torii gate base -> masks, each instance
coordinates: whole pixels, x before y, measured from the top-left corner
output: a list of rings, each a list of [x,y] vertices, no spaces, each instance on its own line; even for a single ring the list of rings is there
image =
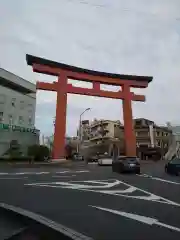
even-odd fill
[[[37,89],[51,91],[56,91],[57,93],[56,115],[54,136],[53,159],[65,158],[65,142],[66,120],[67,94],[68,93],[101,97],[118,99],[122,99],[123,103],[124,125],[124,134],[126,155],[130,157],[132,156],[136,156],[136,137],[134,131],[133,123],[132,108],[131,101],[145,101],[145,95],[137,95],[130,91],[130,87],[139,88],[144,88],[148,87],[148,83],[152,81],[153,77],[141,76],[123,75],[100,72],[89,70],[84,69],[60,63],[51,61],[46,59],[37,57],[30,55],[26,55],[27,64],[32,66],[34,72],[36,72],[51,75],[58,76],[57,82],[50,83],[40,82],[36,84]],[[74,86],[68,83],[68,79],[79,80],[88,82],[92,82],[93,86],[92,89],[88,89]],[[117,92],[105,91],[100,89],[100,84],[104,84],[121,86],[122,89]]]

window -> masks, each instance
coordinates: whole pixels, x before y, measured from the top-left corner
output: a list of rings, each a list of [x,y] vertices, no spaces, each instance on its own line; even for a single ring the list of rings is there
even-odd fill
[[[159,147],[161,147],[161,142],[160,141],[156,141],[156,145]]]
[[[3,121],[3,112],[0,112],[0,123],[4,122]]]
[[[8,116],[9,122],[9,124],[12,125],[13,123],[13,116],[11,114]]]
[[[28,120],[28,124],[31,125],[32,125],[32,116],[29,116]]]
[[[135,123],[136,126],[141,126],[142,125],[142,121],[140,120],[136,120]]]
[[[19,124],[23,124],[24,120],[23,116],[19,116]]]
[[[15,107],[16,99],[17,98],[12,98],[11,103],[13,107]]]
[[[180,164],[180,159],[176,157],[174,158],[170,161],[170,163],[175,164]]]
[[[156,132],[156,136],[159,137],[160,136],[160,132]]]
[[[25,107],[25,102],[24,101],[20,101],[20,109],[24,109]]]
[[[28,104],[28,112],[31,113],[32,113],[33,109],[33,105],[32,104]]]
[[[0,94],[0,104],[5,104],[6,96],[2,94]]]

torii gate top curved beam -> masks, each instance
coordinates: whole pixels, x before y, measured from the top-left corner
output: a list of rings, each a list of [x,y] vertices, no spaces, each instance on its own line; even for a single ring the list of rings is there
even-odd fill
[[[51,75],[58,76],[61,70],[65,70],[67,72],[67,76],[73,79],[79,80],[92,81],[97,81],[106,84],[117,85],[121,85],[125,82],[123,81],[128,81],[130,85],[130,87],[134,87],[143,88],[147,87],[150,82],[152,81],[153,77],[149,76],[124,75],[123,74],[109,73],[92,70],[90,70],[61,63],[38,57],[27,54],[26,56],[26,60],[28,65],[33,66],[34,71],[37,72],[46,74]],[[43,70],[42,66],[43,64],[44,68]]]

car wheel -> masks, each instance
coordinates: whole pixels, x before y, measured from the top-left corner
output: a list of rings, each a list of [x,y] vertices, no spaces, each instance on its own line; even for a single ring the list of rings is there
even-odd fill
[[[136,174],[140,174],[141,173],[139,168],[137,171],[136,169]]]

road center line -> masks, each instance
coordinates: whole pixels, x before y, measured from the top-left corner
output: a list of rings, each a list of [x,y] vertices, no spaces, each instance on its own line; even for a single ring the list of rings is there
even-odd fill
[[[178,182],[176,182],[164,179],[158,177],[154,177],[150,175],[144,174],[138,175],[137,173],[137,176],[148,178],[159,181],[168,183],[178,185],[180,185],[180,183]]]

